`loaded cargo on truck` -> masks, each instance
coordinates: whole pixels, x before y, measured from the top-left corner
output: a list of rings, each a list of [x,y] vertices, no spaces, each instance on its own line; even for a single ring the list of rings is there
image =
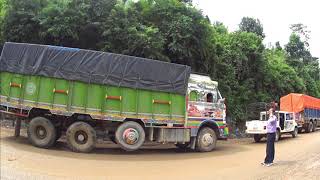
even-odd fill
[[[295,118],[299,126],[299,131],[300,133],[303,129],[305,132],[313,132],[315,131],[317,126],[320,126],[320,99],[303,94],[291,93],[287,95],[280,98],[280,110],[283,111],[287,111],[294,112],[295,114]]]
[[[95,51],[44,45],[13,43],[5,43],[0,60],[0,112],[22,117],[27,125],[28,139],[34,146],[48,148],[54,145],[61,135],[65,133],[67,143],[71,150],[78,152],[89,152],[94,148],[97,138],[109,139],[118,144],[123,149],[129,151],[137,150],[146,142],[173,143],[180,148],[191,148],[202,152],[214,150],[218,139],[226,139],[229,131],[225,121],[226,115],[226,107],[218,89],[218,83],[212,80],[207,76],[192,74],[189,66],[169,63],[142,58]]]

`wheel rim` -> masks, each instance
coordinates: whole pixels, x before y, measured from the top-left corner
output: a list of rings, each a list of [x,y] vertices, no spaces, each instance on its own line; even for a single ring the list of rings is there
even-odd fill
[[[37,126],[36,129],[36,133],[35,133],[37,137],[37,138],[41,139],[45,139],[47,137],[47,133],[46,129],[42,126]]]
[[[82,131],[77,131],[75,134],[74,138],[75,138],[76,143],[80,144],[84,144],[87,143],[88,139],[88,136],[86,132]]]
[[[214,141],[213,138],[213,136],[209,133],[205,133],[207,134],[204,134],[201,140],[203,145],[207,147],[208,146],[212,145]]]
[[[124,141],[128,144],[131,145],[133,145],[137,143],[139,139],[139,133],[136,129],[132,128],[130,128],[126,129],[123,133],[123,137],[122,135]]]

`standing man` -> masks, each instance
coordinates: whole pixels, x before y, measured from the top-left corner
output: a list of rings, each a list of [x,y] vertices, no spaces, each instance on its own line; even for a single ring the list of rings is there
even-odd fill
[[[268,112],[269,116],[269,118],[267,122],[267,128],[266,126],[267,132],[267,139],[266,152],[266,156],[264,161],[262,164],[262,165],[266,166],[270,167],[269,166],[273,165],[273,163],[275,152],[275,148],[274,144],[276,135],[277,121],[277,117],[275,116],[275,112],[274,108],[270,108]]]

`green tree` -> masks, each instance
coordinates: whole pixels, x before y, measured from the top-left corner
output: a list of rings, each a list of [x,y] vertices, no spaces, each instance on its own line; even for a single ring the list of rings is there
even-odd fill
[[[3,27],[3,36],[6,41],[22,42],[35,43],[42,43],[41,39],[39,35],[40,26],[39,21],[37,17],[39,13],[47,4],[47,0],[9,0],[7,6]]]
[[[262,38],[266,37],[263,31],[263,25],[261,24],[259,19],[257,19],[249,17],[243,17],[239,26],[240,31],[251,32],[256,34]]]
[[[279,41],[278,40],[275,44],[276,49],[278,50],[282,50],[283,49],[282,46],[281,46]]]
[[[267,66],[265,74],[263,89],[265,93],[269,93],[270,97],[274,99],[278,99],[282,96],[292,92],[304,93],[306,90],[306,86],[302,78],[300,78],[294,68],[293,68],[286,63],[287,56],[285,50],[273,49],[269,49],[264,52],[264,56],[267,61]]]
[[[218,81],[223,96],[227,98],[228,116],[238,123],[242,123],[247,120],[246,107],[249,103],[262,101],[267,102],[276,101],[282,96],[291,92],[298,92],[320,97],[320,72],[318,59],[312,56],[309,50],[309,32],[303,24],[296,24],[291,26],[292,32],[288,43],[282,48],[278,42],[274,48],[266,49],[262,42],[265,36],[262,25],[258,19],[244,17],[239,25],[239,31],[231,32],[220,22],[213,23],[198,9],[188,0],[53,0],[0,0],[0,45],[5,41],[52,44],[98,50],[143,57],[187,65],[191,66],[193,71],[209,74],[213,79]]]
[[[50,2],[46,7],[42,9],[41,14],[37,17],[39,17],[39,23],[42,29],[41,36],[44,39],[45,43],[50,43],[56,45],[60,45],[74,47],[79,47],[79,39],[80,39],[79,35],[81,31],[86,24],[88,18],[86,13],[87,13],[89,6],[85,1],[76,0],[72,1],[66,1],[56,0]]]
[[[218,59],[216,63],[217,78],[220,84],[220,88],[223,94],[227,99],[228,108],[231,116],[238,122],[245,120],[246,118],[245,106],[251,102],[254,102],[261,99],[256,95],[262,89],[263,75],[264,69],[266,65],[263,59],[263,54],[264,48],[261,37],[260,37],[253,33],[247,32],[239,32],[227,33],[223,30],[221,34],[217,34],[217,49]]]
[[[209,52],[211,51],[212,28],[209,21],[206,19],[200,11],[192,6],[187,5],[176,0],[150,0],[148,1],[140,1],[143,7],[143,19],[146,23],[158,28],[165,40],[164,47],[164,52],[170,59],[172,63],[186,64],[192,66],[194,71],[205,72],[208,70],[208,62],[211,56]]]
[[[4,39],[4,35],[3,30],[5,14],[6,12],[7,4],[6,0],[0,0],[0,52],[1,52],[3,44],[5,40]]]
[[[291,35],[288,43],[285,47],[286,52],[288,53],[288,57],[287,60],[288,64],[294,68],[299,75],[304,81],[304,83],[306,86],[306,93],[314,96],[319,97],[320,93],[320,89],[318,88],[317,83],[320,79],[320,74],[319,63],[318,58],[312,57],[311,53],[310,52],[307,48],[307,44],[301,40],[300,34],[304,32],[303,28],[299,27],[295,27],[294,31]]]
[[[290,64],[293,66],[302,66],[304,60],[305,61],[306,61],[311,58],[311,54],[310,53],[306,48],[304,42],[302,42],[300,36],[298,36],[298,35],[294,33],[290,35],[290,37],[289,41],[287,45],[285,45],[285,49],[287,52],[290,58],[288,59]]]
[[[310,35],[311,30],[310,32],[307,28],[308,27],[302,24],[303,23],[299,23],[297,24],[292,24],[290,27],[290,28],[292,31],[294,33],[298,35],[304,39],[303,41],[305,45],[308,49],[309,45]]]
[[[110,14],[104,25],[105,26],[103,36],[105,40],[104,49],[107,51],[124,54],[143,57],[162,60],[169,61],[168,57],[163,54],[162,51],[164,44],[164,39],[158,28],[153,26],[148,25],[141,22],[140,19],[142,18],[138,4],[131,2],[121,3],[117,4]]]
[[[105,32],[104,24],[109,17],[110,13],[117,3],[117,0],[88,0],[88,12],[86,13],[88,17],[86,24],[81,30],[79,35],[80,45],[81,48],[90,49],[94,49],[98,50],[103,48],[103,46],[104,42],[102,37],[103,35],[104,30]]]

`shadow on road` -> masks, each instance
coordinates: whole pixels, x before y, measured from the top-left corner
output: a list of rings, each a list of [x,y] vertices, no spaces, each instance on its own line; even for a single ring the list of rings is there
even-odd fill
[[[22,151],[47,155],[57,157],[64,157],[80,159],[103,160],[126,161],[130,160],[139,161],[155,161],[178,160],[194,159],[205,158],[214,158],[216,157],[230,155],[241,152],[248,151],[250,147],[247,146],[260,146],[265,144],[265,139],[258,143],[256,143],[251,139],[238,139],[226,141],[218,141],[217,147],[214,151],[206,153],[201,153],[190,150],[185,150],[177,149],[174,145],[166,144],[162,145],[154,144],[148,144],[141,149],[137,151],[133,152],[127,152],[119,148],[119,146],[110,142],[98,143],[96,147],[92,152],[88,154],[71,152],[68,148],[63,138],[57,142],[55,146],[49,149],[45,149],[37,148],[31,145],[25,135],[17,138],[10,135],[11,131],[9,134],[1,137],[1,142],[2,148],[6,148],[6,145]],[[283,135],[281,139],[277,144],[280,144],[297,139],[299,139],[299,136],[308,136],[312,137],[316,133],[320,133],[319,128],[318,131],[311,133],[307,133],[301,134],[296,138],[292,138],[292,135]]]
[[[8,145],[12,147],[23,151],[27,151],[33,153],[37,153],[59,157],[67,157],[71,158],[84,159],[103,160],[105,159],[117,161],[126,161],[130,160],[139,161],[155,161],[178,160],[195,159],[212,157],[212,158],[240,152],[248,150],[243,146],[238,146],[235,144],[231,144],[227,142],[221,143],[218,140],[217,147],[214,151],[205,153],[196,152],[192,150],[182,150],[177,148],[173,145],[168,144],[160,145],[151,144],[149,145],[143,146],[140,150],[132,152],[127,152],[119,148],[118,145],[109,142],[103,143],[98,143],[96,147],[92,152],[87,154],[83,153],[78,153],[72,152],[68,149],[66,144],[63,139],[58,141],[56,145],[49,149],[43,149],[32,146],[28,141],[27,137],[23,136],[16,138],[12,136],[1,137],[1,143]]]

